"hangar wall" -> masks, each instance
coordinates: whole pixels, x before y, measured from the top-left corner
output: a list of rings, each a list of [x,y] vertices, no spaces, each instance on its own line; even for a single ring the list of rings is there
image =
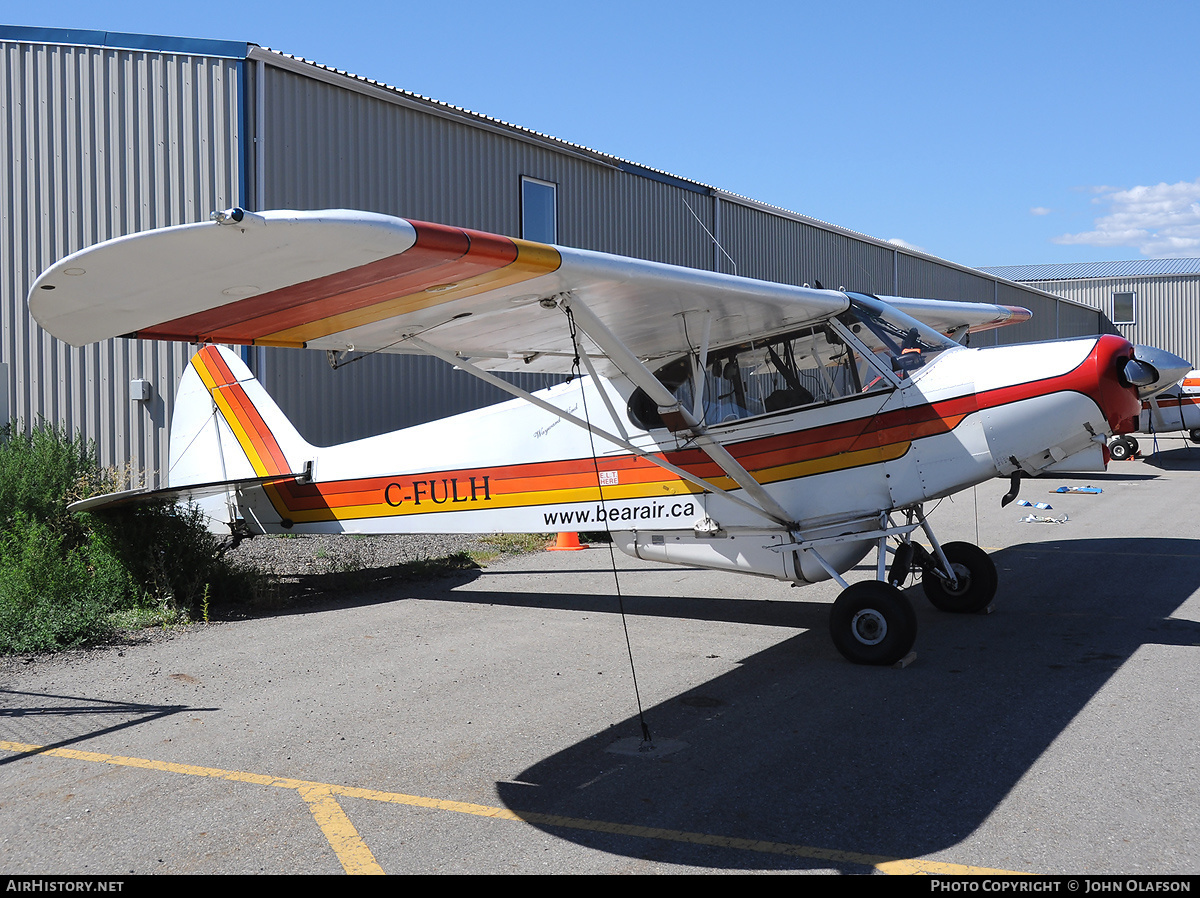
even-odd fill
[[[1135,344],[1160,347],[1189,360],[1193,366],[1200,366],[1200,329],[1195,324],[1200,302],[1200,258],[1179,258],[1085,263],[1051,264],[997,267],[988,271],[1099,311],[1114,322],[1114,329]],[[1114,296],[1132,294],[1133,321],[1127,322],[1114,313]],[[1079,307],[1063,304],[1063,309]]]
[[[0,137],[0,352],[8,370],[8,413],[28,424],[45,418],[95,441],[104,464],[147,471],[152,484],[162,477],[167,459],[167,425],[175,388],[191,353],[186,345],[115,340],[75,350],[41,330],[27,313],[26,294],[41,270],[74,251],[109,238],[149,228],[202,220],[211,210],[238,203],[242,138],[240,123],[241,69],[247,49],[245,43],[158,40],[147,50],[144,37],[45,29],[0,28],[0,98],[5,132]],[[133,379],[149,379],[153,391],[147,401],[131,401],[129,385]]]
[[[113,236],[157,226],[205,220],[214,208],[356,208],[521,236],[520,182],[523,175],[556,185],[558,243],[765,279],[885,293],[1025,305],[1036,314],[1027,324],[984,335],[985,340],[1025,341],[1111,330],[1103,315],[1029,288],[803,216],[252,44],[0,26],[0,98],[6,109],[0,181],[0,243],[3,247],[3,353],[12,413],[28,422],[45,417],[97,441],[103,463],[120,466],[130,458],[151,484],[165,482],[167,432],[174,392],[192,347],[116,340],[74,351],[41,331],[26,313],[25,294],[40,270],[73,251]],[[335,371],[320,352],[256,348],[243,351],[252,368],[305,435],[317,445],[354,439],[497,401],[508,396],[432,358],[375,354]],[[129,380],[150,379],[154,398],[145,404],[129,400]],[[536,389],[549,383],[540,376],[523,376],[521,385]]]

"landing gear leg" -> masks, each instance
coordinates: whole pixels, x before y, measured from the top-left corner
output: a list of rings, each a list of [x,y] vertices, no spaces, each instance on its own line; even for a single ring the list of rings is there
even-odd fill
[[[947,576],[947,571],[930,555],[931,563],[925,569],[922,576],[922,587],[927,597],[934,606],[940,610],[953,613],[976,613],[988,607],[995,595],[998,585],[998,578],[995,566],[988,554],[978,547],[966,542],[953,542],[945,545],[942,550],[953,576]]]
[[[888,582],[901,588],[910,571],[919,568],[922,572],[921,584],[926,596],[937,609],[953,613],[976,613],[988,607],[995,596],[998,585],[998,576],[994,563],[986,552],[970,543],[953,542],[941,547],[919,508],[908,512],[910,524],[914,516],[932,545],[932,552],[911,541],[911,530],[903,536],[900,546],[894,552],[895,558]]]

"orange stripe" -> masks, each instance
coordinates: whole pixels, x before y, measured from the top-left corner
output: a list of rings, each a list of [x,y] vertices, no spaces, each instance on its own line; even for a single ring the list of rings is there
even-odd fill
[[[287,482],[265,488],[279,514],[299,523],[474,509],[526,507],[588,501],[661,498],[698,493],[700,488],[676,477],[663,477],[658,465],[630,456],[603,462],[600,470],[617,474],[619,483],[599,488],[593,459],[577,459],[366,478],[314,484]],[[935,417],[929,408],[914,421],[901,421],[871,436],[872,446],[854,446],[872,418],[734,445],[731,450],[761,482],[767,483],[887,461],[905,454],[914,438],[953,429],[965,416],[961,414],[948,418]],[[289,469],[285,455],[249,397],[213,346],[203,348],[193,359],[258,473],[286,473]],[[698,449],[674,454],[688,469],[725,489],[736,485]],[[488,497],[484,506],[479,496],[486,476]],[[476,498],[469,502],[471,478],[476,478]],[[821,439],[831,430],[843,433],[836,439]],[[411,497],[397,504],[403,494]]]
[[[302,346],[312,340],[409,313],[435,308],[450,302],[510,286],[554,271],[561,265],[561,255],[552,247],[516,240],[511,240],[517,251],[515,259],[504,267],[474,275],[467,271],[460,272],[464,276],[446,283],[444,288],[434,292],[426,292],[433,285],[392,297],[365,307],[349,310],[301,325],[264,335],[263,339],[278,345]]]
[[[552,272],[561,265],[561,256],[551,247],[471,230],[413,221],[417,241],[409,249],[380,260],[178,318],[138,332],[137,337],[197,342],[301,346],[307,341],[411,311],[417,311]],[[426,292],[446,284],[450,288]]]

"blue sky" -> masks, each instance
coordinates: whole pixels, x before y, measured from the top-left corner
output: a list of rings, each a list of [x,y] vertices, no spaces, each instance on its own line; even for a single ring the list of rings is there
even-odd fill
[[[1200,52],[1200,5],[1193,2],[1054,2],[792,2],[551,2],[408,4],[369,0],[195,3],[41,0],[0,13],[2,24],[98,29],[252,42],[403,88],[649,166],[972,266],[1200,255]]]

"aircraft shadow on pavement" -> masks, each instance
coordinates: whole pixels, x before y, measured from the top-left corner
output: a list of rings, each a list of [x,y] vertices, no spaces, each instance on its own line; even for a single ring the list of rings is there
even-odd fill
[[[607,752],[617,738],[641,736],[638,719],[624,720],[496,785],[502,801],[517,813],[537,813],[901,858],[917,857],[950,848],[978,828],[1120,666],[1146,644],[1194,645],[1200,642],[1200,623],[1168,618],[1200,585],[1200,551],[1193,541],[1178,539],[1105,539],[1022,544],[992,554],[1003,578],[993,614],[962,616],[937,613],[917,588],[909,587],[920,624],[916,662],[905,669],[865,668],[842,661],[826,635],[827,604],[798,603],[789,625],[814,628],[744,660],[736,670],[645,710],[652,738],[686,743],[683,750],[654,759]],[[831,862],[534,824],[557,836],[602,850],[667,863],[750,869],[829,868]],[[745,615],[733,610],[738,603],[632,596],[625,599],[626,612],[771,623],[793,603],[750,602]],[[526,604],[533,596],[472,591],[462,599]],[[574,599],[555,598],[561,606],[575,608]]]
[[[1185,442],[1181,445],[1175,444],[1173,448],[1160,448],[1156,452],[1148,445],[1144,445],[1142,460],[1145,465],[1167,471],[1176,470],[1184,471],[1191,470],[1200,470],[1200,446]]]
[[[39,746],[41,750],[60,748],[132,727],[138,726],[185,711],[215,710],[181,705],[153,705],[83,697],[0,689],[0,738],[16,743]],[[0,758],[0,766],[21,759],[22,754],[2,754]]]

